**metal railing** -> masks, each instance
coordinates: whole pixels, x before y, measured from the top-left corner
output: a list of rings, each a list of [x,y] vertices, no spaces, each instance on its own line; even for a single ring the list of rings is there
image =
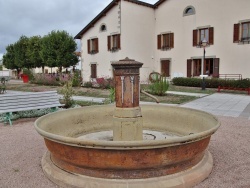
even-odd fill
[[[242,79],[242,74],[219,74],[219,78],[226,79],[243,80]]]

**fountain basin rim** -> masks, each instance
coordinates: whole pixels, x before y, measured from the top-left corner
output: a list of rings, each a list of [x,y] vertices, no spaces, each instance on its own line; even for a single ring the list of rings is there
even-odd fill
[[[174,138],[163,140],[154,140],[132,141],[108,141],[100,140],[102,141],[96,140],[83,140],[76,138],[68,137],[50,133],[41,129],[38,125],[38,123],[48,116],[51,116],[56,113],[60,113],[60,111],[49,114],[46,115],[39,118],[35,121],[35,128],[38,133],[46,139],[59,143],[72,146],[79,147],[102,149],[113,149],[122,150],[141,149],[164,148],[164,147],[175,146],[195,142],[206,138],[209,137],[216,132],[220,125],[220,123],[217,118],[213,115],[209,113],[202,111],[188,108],[184,108],[192,111],[201,112],[205,114],[207,114],[211,116],[218,122],[217,125],[210,129],[202,132],[184,136],[176,138]],[[179,107],[167,106],[170,108],[181,108]],[[144,106],[153,106],[150,104],[146,104],[148,105],[141,105]],[[92,107],[98,107],[96,106],[89,106]],[[71,110],[76,110],[74,109],[68,109]],[[87,108],[89,107],[85,107],[83,108]],[[109,106],[111,105],[106,105]]]
[[[69,137],[68,136],[66,140],[65,137],[59,136],[57,136],[62,138],[55,138],[55,137],[52,139],[43,135],[39,133],[41,135],[46,139],[62,144],[71,146],[89,148],[98,149],[102,149],[123,150],[144,149],[162,148],[181,145],[190,143],[205,139],[206,138],[211,136],[215,131],[209,135],[207,135],[203,137],[199,137],[199,139],[194,139],[193,140],[191,136],[186,136],[180,140],[174,140],[174,139],[161,141],[157,140],[158,141],[154,140],[132,141],[98,141],[79,140],[75,140]]]

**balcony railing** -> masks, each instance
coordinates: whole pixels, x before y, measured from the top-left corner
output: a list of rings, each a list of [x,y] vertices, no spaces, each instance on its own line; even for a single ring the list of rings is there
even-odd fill
[[[113,53],[114,52],[118,51],[120,49],[117,47],[112,47],[110,51]]]
[[[202,43],[202,41],[201,41],[199,42],[198,42],[196,47],[199,48],[203,48]],[[207,41],[207,46],[206,47],[210,46],[210,45]]]
[[[168,50],[172,48],[168,45],[165,45],[161,47],[161,50]]]
[[[92,50],[91,49],[90,54],[95,54],[99,51],[95,50]]]
[[[244,43],[248,43],[249,45],[250,41],[250,37],[242,37],[240,41],[240,42]]]

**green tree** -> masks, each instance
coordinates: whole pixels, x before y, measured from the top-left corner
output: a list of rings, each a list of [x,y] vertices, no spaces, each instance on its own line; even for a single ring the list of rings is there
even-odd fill
[[[28,62],[30,62],[30,67],[34,68],[38,67],[42,67],[43,72],[44,72],[44,68],[45,64],[42,59],[41,56],[41,51],[42,45],[41,47],[42,38],[39,36],[34,36],[29,38],[27,49],[27,54]]]
[[[21,67],[15,64],[15,44],[11,44],[6,47],[6,52],[3,56],[3,65],[8,69],[17,70],[18,75],[20,71],[20,69]]]
[[[3,70],[2,61],[4,60],[0,59],[0,71]]]
[[[27,68],[29,69],[35,66],[30,62],[28,55],[28,51],[27,51],[29,43],[29,38],[25,36],[21,36],[18,41],[14,44],[15,61],[15,63],[16,65],[21,68]]]
[[[46,65],[50,67],[59,67],[60,72],[64,66],[66,68],[72,66],[73,66],[77,64],[78,60],[77,56],[73,53],[77,50],[77,45],[74,40],[72,36],[71,36],[65,31],[53,31],[47,35],[43,37],[42,42],[41,56]]]

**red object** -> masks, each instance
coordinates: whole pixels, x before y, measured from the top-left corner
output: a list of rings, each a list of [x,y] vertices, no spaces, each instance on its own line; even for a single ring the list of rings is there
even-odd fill
[[[28,83],[29,82],[29,78],[28,75],[23,74],[22,77],[23,83]]]
[[[248,88],[238,88],[228,87],[218,86],[218,91],[216,92],[220,92],[223,88],[223,90],[233,90],[236,91],[234,90],[239,91],[247,91],[248,95],[250,95],[250,87]]]

